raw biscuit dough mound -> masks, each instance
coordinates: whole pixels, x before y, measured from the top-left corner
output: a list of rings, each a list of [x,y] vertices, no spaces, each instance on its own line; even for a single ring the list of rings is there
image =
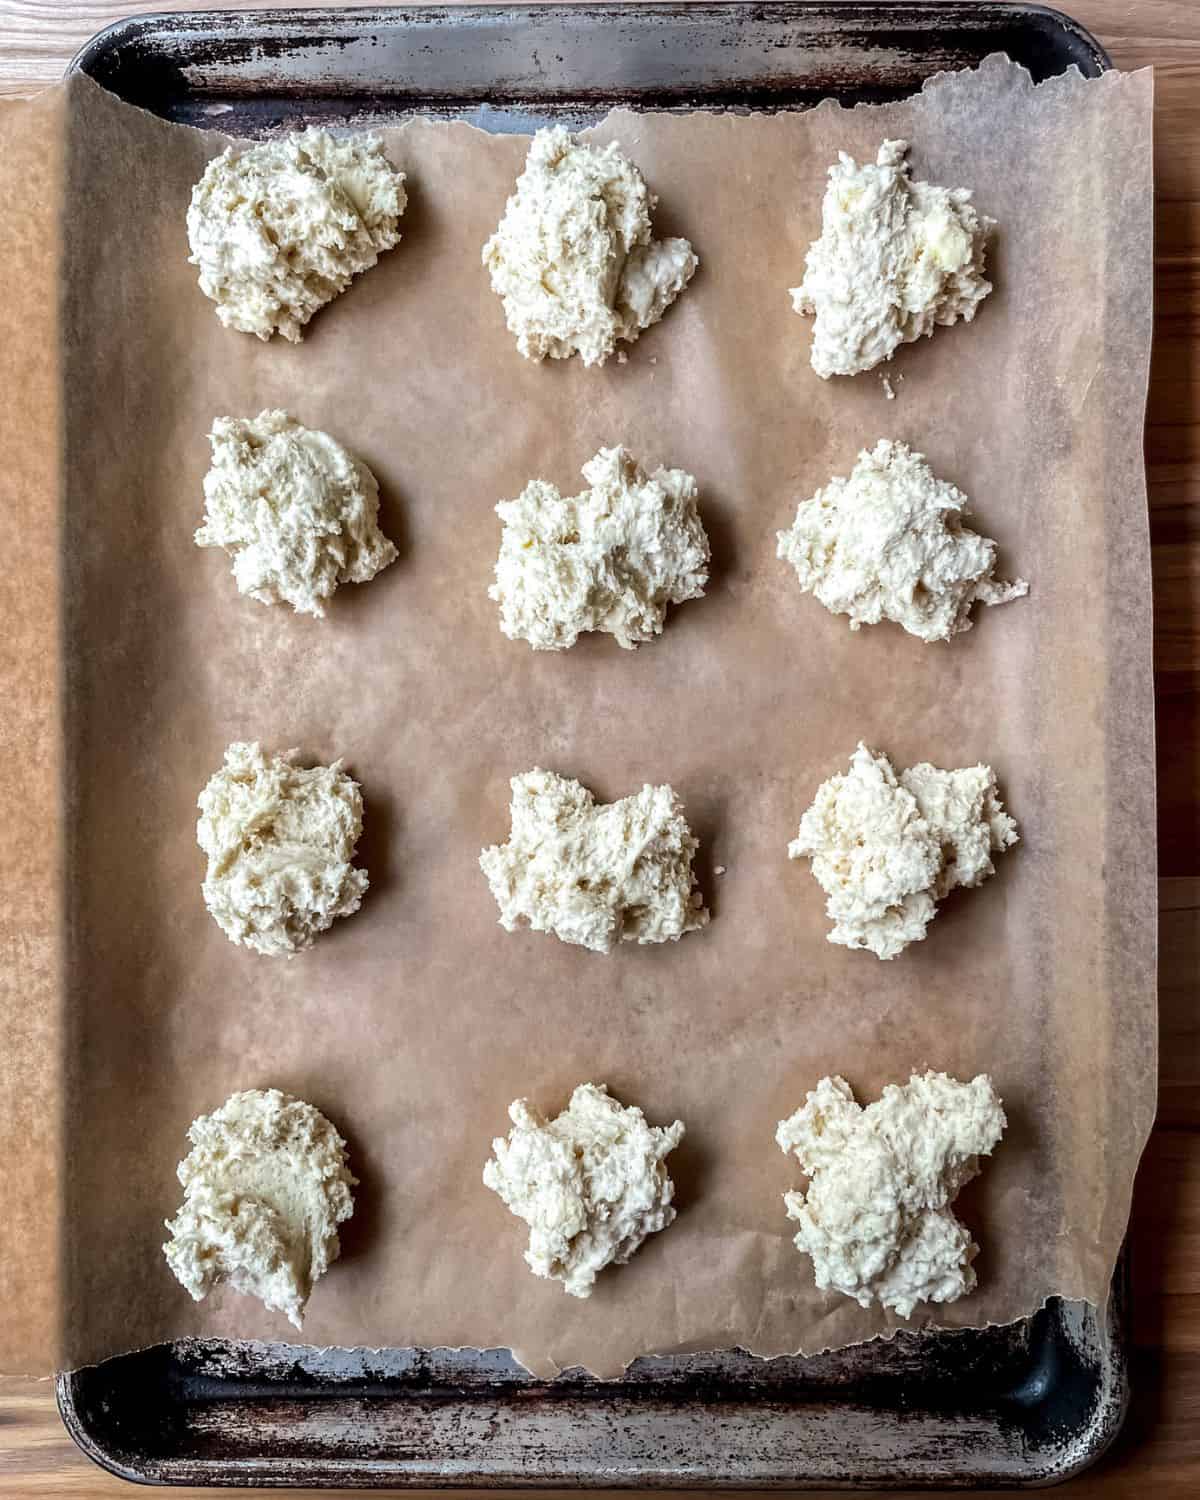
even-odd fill
[[[788,847],[789,858],[811,857],[813,873],[827,895],[826,913],[835,923],[827,940],[850,948],[866,948],[882,959],[892,959],[911,942],[922,940],[936,910],[936,902],[958,886],[974,888],[995,872],[992,856],[1018,842],[1016,823],[1002,807],[992,769],[985,765],[944,772],[924,762],[896,775],[886,755],[876,755],[860,742],[847,771],[823,783],[801,821],[797,838]]]
[[[482,250],[494,290],[504,301],[506,320],[522,355],[535,361],[579,355],[586,366],[603,364],[619,341],[634,341],[642,331],[658,321],[693,275],[699,262],[688,241],[681,238],[652,240],[651,214],[657,202],[638,170],[614,142],[603,148],[578,143],[562,126],[538,130],[498,229]]]
[[[276,332],[295,343],[312,315],[350,285],[353,277],[375,265],[379,255],[400,242],[398,223],[406,205],[403,174],[390,165],[378,136],[363,133],[338,140],[322,129],[313,128],[243,149],[231,146],[209,163],[193,190],[187,220],[191,263],[200,267],[200,288],[215,304],[222,324],[267,340]]]
[[[187,1132],[193,1147],[177,1171],[186,1196],[174,1220],[166,1223],[171,1239],[162,1247],[171,1270],[196,1302],[204,1299],[215,1286],[227,1282],[235,1291],[259,1298],[268,1309],[280,1311],[298,1329],[314,1285],[340,1253],[338,1225],[352,1217],[352,1189],[358,1183],[349,1170],[346,1144],[332,1124],[313,1106],[274,1089],[236,1092],[214,1114],[197,1118]]]
[[[611,804],[596,804],[592,793],[575,780],[536,769],[511,779],[511,835],[508,843],[484,849],[479,860],[500,909],[500,924],[510,933],[522,925],[607,955],[620,940],[646,944],[673,941],[708,924],[709,915],[696,888],[691,864],[698,845],[687,824],[681,801],[669,785],[644,785],[640,792]]]
[[[328,434],[305,427],[281,410],[266,410],[253,419],[216,418],[210,437],[213,460],[204,482],[206,520],[194,535],[198,547],[221,547],[233,558],[233,573],[239,592],[267,604],[289,603],[296,612],[324,617],[324,606],[341,582],[365,583],[397,558],[397,550],[378,527],[379,493],[376,477]]]
[[[362,829],[362,801],[359,786],[341,769],[342,762],[305,769],[294,765],[295,750],[268,757],[257,743],[234,743],[227,748],[223,767],[214,774],[199,797],[198,841],[208,860],[202,895],[209,911],[230,940],[266,955],[293,955],[305,949],[338,918],[356,913],[369,883],[367,872],[350,864]]]
[[[563,497],[552,483],[534,479],[516,500],[501,502],[495,509],[505,524],[490,597],[500,603],[501,627],[507,637],[526,640],[537,650],[565,650],[585,631],[610,632],[622,648],[632,649],[662,632],[667,606],[703,596],[710,556],[708,540],[696,509],[696,480],[684,471],[661,468],[648,475],[624,447],[603,449],[581,470],[590,488],[573,497]]]
[[[559,1279],[570,1296],[590,1297],[597,1274],[610,1264],[625,1264],[650,1234],[666,1228],[677,1216],[672,1204],[674,1190],[664,1159],[681,1141],[686,1129],[680,1120],[667,1127],[649,1127],[640,1108],[623,1106],[609,1095],[605,1086],[578,1085],[566,1110],[550,1121],[522,1098],[508,1108],[513,1127],[508,1136],[493,1140],[494,1158],[485,1165],[482,1181],[499,1195],[510,1210],[529,1225],[529,1246],[524,1256],[535,1276]]]
[[[810,1179],[809,1190],[784,1193],[788,1217],[800,1224],[794,1245],[812,1259],[818,1289],[834,1289],[868,1307],[874,1300],[907,1318],[918,1302],[952,1302],[975,1288],[978,1247],[951,1209],[959,1190],[980,1172],[978,1157],[992,1153],[1008,1123],[989,1076],[981,1074],[966,1084],[932,1071],[912,1076],[907,1085],[887,1085],[880,1099],[863,1109],[842,1077],[822,1078],[801,1109],[778,1126],[776,1141],[783,1152],[793,1153]]]
[[[973,319],[980,303],[993,288],[983,275],[987,235],[996,222],[975,211],[970,190],[944,188],[911,179],[905,140],[888,140],[879,147],[876,163],[860,166],[845,152],[831,168],[822,208],[822,236],[808,249],[804,282],[790,291],[795,312],[815,315],[810,363],[819,376],[855,375],[891,358],[898,346],[932,333],[935,327]]]
[[[997,544],[962,525],[970,508],[966,494],[934,476],[924,456],[899,442],[883,439],[871,451],[862,450],[849,478],[836,477],[810,499],[799,503],[792,529],[778,532],[778,556],[793,565],[803,590],[811,592],[830,612],[850,615],[851,630],[888,619],[925,641],[947,640],[972,628],[971,607],[976,601],[995,606],[1027,594],[1029,583],[1019,579],[1011,583],[994,580]]]

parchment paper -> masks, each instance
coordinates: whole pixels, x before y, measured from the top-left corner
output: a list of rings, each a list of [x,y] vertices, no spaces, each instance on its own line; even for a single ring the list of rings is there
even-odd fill
[[[195,1307],[167,1272],[160,1250],[189,1122],[239,1088],[276,1085],[318,1104],[347,1134],[361,1187],[341,1259],[312,1297],[303,1339],[314,1344],[508,1346],[539,1372],[574,1363],[611,1377],[638,1353],[741,1345],[761,1355],[841,1345],[894,1329],[897,1319],[814,1289],[811,1265],[794,1250],[780,1195],[800,1180],[772,1133],[821,1075],[840,1070],[865,1100],[916,1068],[993,1074],[1011,1120],[1004,1143],[958,1206],[982,1245],[977,1295],[910,1320],[960,1326],[1017,1319],[1054,1293],[1103,1301],[1126,1222],[1132,1177],[1153,1113],[1155,899],[1149,577],[1141,434],[1151,322],[1150,74],[1044,84],[997,58],[900,105],[766,117],[614,115],[595,134],[621,140],[661,196],[657,229],[693,239],[701,272],[661,325],[604,370],[520,360],[478,258],[522,163],[527,141],[420,121],[388,134],[389,151],[410,176],[403,244],[314,322],[299,348],[223,330],[185,261],[188,190],[221,140],[155,121],[77,78],[67,86],[61,331],[67,881],[62,1363],[72,1366],[173,1336],[291,1337],[282,1320],[229,1293]],[[603,636],[553,656],[504,639],[486,592],[500,537],[493,505],[541,475],[571,493],[596,448],[614,443],[696,474],[716,563],[707,599],[675,610],[663,638],[631,655]],[[867,156],[890,135],[911,137],[916,174],[971,188],[1000,226],[988,264],[997,286],[977,318],[899,355],[890,402],[876,374],[822,383],[808,367],[809,326],[789,310],[836,150]],[[978,523],[1033,589],[949,646],[926,646],[889,625],[855,634],[799,591],[774,542],[796,505],[883,435],[907,439],[975,500]],[[983,889],[947,900],[924,942],[891,964],[828,945],[821,890],[785,849],[820,780],[843,768],[859,737],[903,764],[994,765],[1023,839]],[[508,833],[508,777],[537,764],[579,777],[604,800],[668,779],[687,802],[713,925],[675,945],[597,956],[540,935],[503,933],[476,855]],[[373,467],[402,559],[369,587],[342,589],[324,623],[238,597],[223,555],[194,549],[212,417],[278,405],[333,433]],[[230,946],[202,907],[194,801],[231,739],[347,759],[366,796],[365,907],[292,963]],[[526,1271],[523,1228],[479,1179],[515,1095],[555,1110],[589,1078],[689,1133],[672,1161],[681,1217],[581,1303]]]

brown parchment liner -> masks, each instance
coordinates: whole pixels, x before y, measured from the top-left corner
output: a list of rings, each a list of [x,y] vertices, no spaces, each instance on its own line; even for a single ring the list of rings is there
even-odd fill
[[[45,819],[55,746],[11,744],[4,791],[12,819],[45,818],[35,855],[6,827],[6,886],[66,830],[66,917],[58,950],[43,907],[6,912],[6,1025],[23,1002],[21,943],[42,932],[38,1038],[17,1029],[4,1083],[27,1074],[31,1044],[59,1092],[4,1103],[6,1131],[35,1130],[4,1235],[10,1287],[57,1291],[44,1321],[5,1314],[3,1368],[76,1365],[174,1336],[291,1337],[283,1320],[230,1293],[193,1306],[160,1255],[188,1122],[241,1087],[277,1085],[317,1104],[347,1133],[362,1186],[341,1259],[313,1296],[302,1337],[311,1344],[508,1346],[537,1371],[578,1363],[609,1377],[637,1354],[740,1345],[762,1355],[842,1345],[896,1328],[896,1318],[814,1289],[811,1265],[794,1251],[780,1196],[799,1176],[773,1144],[774,1126],[823,1074],[840,1070],[865,1100],[916,1068],[993,1074],[1011,1120],[1006,1140],[959,1205],[981,1244],[978,1293],[909,1324],[980,1325],[1025,1316],[1052,1293],[1104,1301],[1155,1096],[1154,810],[1148,549],[1141,437],[1151,324],[1151,75],[1044,83],[996,58],[898,105],[762,117],[614,115],[593,135],[620,139],[661,197],[657,229],[693,239],[702,269],[665,321],[604,369],[520,360],[478,258],[522,163],[527,140],[418,121],[387,134],[411,193],[401,246],[314,321],[299,348],[223,330],[185,263],[189,187],[222,141],[133,111],[80,78],[40,101],[4,105],[0,129],[27,152],[34,214],[6,172],[4,267],[41,280],[60,254],[57,373],[6,455],[9,528],[44,550],[62,500],[64,790],[57,820]],[[696,474],[715,561],[707,598],[674,610],[663,638],[633,654],[603,636],[552,655],[504,639],[486,592],[500,537],[493,505],[539,475],[572,492],[596,448],[614,443]],[[916,174],[971,188],[1000,226],[988,262],[997,287],[976,319],[899,354],[889,402],[877,374],[822,383],[809,368],[809,326],[789,309],[837,149],[865,157],[891,135],[911,138]],[[909,441],[974,498],[978,522],[1033,589],[951,645],[926,646],[889,625],[855,634],[801,592],[774,547],[796,504],[885,434]],[[821,890],[785,848],[819,781],[843,767],[859,737],[903,764],[993,764],[1023,839],[985,888],[946,901],[926,940],[890,964],[828,945]],[[539,935],[503,933],[476,855],[507,834],[508,776],[537,764],[579,777],[605,800],[669,779],[687,802],[713,925],[677,944],[597,956]],[[223,555],[194,549],[212,417],[278,405],[336,435],[375,469],[400,561],[368,587],[343,589],[323,623],[238,597]],[[292,963],[230,946],[202,907],[194,801],[232,739],[345,759],[365,790],[364,909]],[[479,1179],[515,1095],[555,1110],[587,1078],[689,1132],[672,1161],[681,1217],[581,1303],[526,1271],[523,1228]],[[26,401],[47,328],[12,316],[5,389]]]

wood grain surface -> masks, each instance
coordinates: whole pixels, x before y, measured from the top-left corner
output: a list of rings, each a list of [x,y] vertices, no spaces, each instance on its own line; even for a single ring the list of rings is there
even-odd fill
[[[1073,1482],[1072,1492],[1109,1500],[1153,1494],[1160,1500],[1191,1500],[1200,1494],[1200,1021],[1196,1005],[1200,966],[1200,312],[1200,0],[1071,0],[1071,12],[1103,42],[1120,68],[1156,68],[1156,333],[1146,438],[1155,592],[1158,736],[1162,1059],[1159,1122],[1139,1173],[1131,1230],[1135,1303],[1134,1404],[1122,1437],[1098,1467]],[[0,1379],[0,1494],[94,1500],[129,1491],[78,1454],[57,1417],[51,1383]],[[57,79],[78,47],[99,28],[118,18],[155,9],[209,9],[201,3],[161,5],[130,0],[0,0],[0,94],[27,94]]]

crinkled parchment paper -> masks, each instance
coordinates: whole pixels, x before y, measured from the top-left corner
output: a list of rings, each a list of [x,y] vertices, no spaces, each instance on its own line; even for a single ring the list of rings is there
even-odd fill
[[[478,258],[522,163],[526,141],[418,121],[387,135],[412,192],[401,246],[314,321],[299,348],[223,330],[188,267],[184,217],[191,185],[220,142],[129,109],[84,80],[0,115],[8,140],[63,138],[66,153],[6,177],[6,390],[38,368],[21,340],[21,271],[62,253],[54,415],[10,422],[9,523],[41,533],[62,503],[66,907],[61,979],[62,1124],[15,1180],[28,1213],[6,1225],[11,1289],[54,1279],[30,1203],[62,1195],[58,1361],[72,1366],[172,1336],[286,1337],[282,1320],[231,1294],[194,1306],[168,1273],[160,1251],[188,1123],[237,1089],[275,1084],[315,1102],[347,1133],[362,1186],[341,1261],[314,1294],[303,1336],[311,1344],[510,1346],[536,1370],[577,1363],[611,1376],[638,1353],[742,1345],[762,1355],[840,1345],[893,1329],[896,1319],[814,1289],[811,1265],[794,1251],[780,1195],[799,1180],[772,1133],[821,1075],[840,1070],[865,1100],[916,1068],[993,1074],[1012,1122],[1002,1146],[959,1206],[982,1245],[977,1295],[911,1321],[972,1326],[1026,1315],[1050,1293],[1104,1300],[1153,1106],[1155,901],[1149,578],[1141,432],[1151,326],[1150,75],[1045,83],[995,59],[899,105],[762,117],[613,115],[595,134],[621,140],[661,196],[658,229],[693,239],[702,269],[665,321],[602,370],[519,359]],[[487,591],[500,533],[492,507],[541,475],[571,493],[592,453],[613,442],[696,474],[716,560],[707,599],[674,610],[664,637],[632,655],[597,637],[566,654],[537,654],[502,637]],[[999,226],[989,264],[997,286],[976,319],[900,353],[890,402],[877,374],[822,383],[808,366],[809,326],[790,309],[831,160],[908,136],[917,175],[970,188]],[[855,634],[800,591],[774,547],[796,504],[883,435],[910,441],[974,499],[979,523],[1033,588],[950,646],[926,646],[889,625]],[[949,899],[923,942],[890,964],[827,944],[821,890],[785,849],[819,782],[845,764],[860,737],[903,764],[993,764],[1023,837],[985,888]],[[508,776],[537,764],[579,777],[604,800],[668,779],[687,802],[713,925],[677,944],[601,957],[538,935],[503,933],[476,855],[507,834]],[[343,589],[324,623],[238,597],[223,555],[194,548],[212,417],[278,406],[333,433],[375,469],[401,560],[368,587]],[[194,802],[231,739],[345,759],[365,790],[365,907],[293,963],[231,947],[202,907]],[[523,1229],[479,1178],[513,1096],[553,1110],[589,1078],[689,1131],[673,1162],[681,1217],[581,1303],[525,1269]],[[23,809],[24,746],[14,737],[6,773],[11,817]],[[49,1361],[19,1324],[5,1367]],[[7,915],[9,952],[34,918],[20,906]]]

